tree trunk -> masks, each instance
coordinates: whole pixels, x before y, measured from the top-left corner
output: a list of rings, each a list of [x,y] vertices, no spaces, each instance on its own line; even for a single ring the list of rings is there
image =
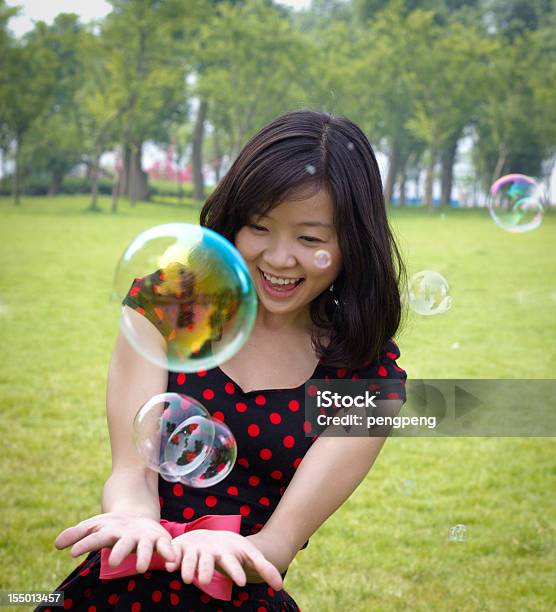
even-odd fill
[[[60,191],[63,183],[64,173],[61,169],[57,169],[52,172],[51,179],[48,190],[48,196],[53,196],[57,195]]]
[[[122,167],[119,178],[119,195],[122,196],[128,197],[129,193],[130,175],[130,167],[131,149],[131,145],[127,141],[122,144]]]
[[[453,142],[448,144],[441,154],[441,197],[440,201],[441,205],[450,205],[453,185],[453,170],[458,142],[457,139]]]
[[[142,150],[143,142],[133,143],[131,147],[131,151],[129,169],[129,190],[128,195],[133,206],[134,206],[137,201],[147,201],[149,196],[148,183],[148,177],[142,168]]]
[[[501,176],[503,168],[505,164],[507,156],[507,148],[505,143],[501,143],[499,147],[499,153],[496,165],[491,178],[491,185]]]
[[[434,172],[436,157],[436,151],[432,150],[428,151],[426,170],[425,185],[424,203],[432,212],[433,202],[433,194]]]
[[[215,127],[213,137],[213,148],[214,160],[213,165],[215,174],[215,178],[217,185],[220,181],[221,176],[222,160],[222,151],[218,131]]]
[[[203,145],[205,121],[208,108],[208,102],[201,98],[194,128],[192,148],[192,163],[194,191],[193,195],[194,199],[202,201],[205,197],[204,188],[204,179],[202,170],[203,162],[202,146]]]
[[[113,180],[112,193],[112,200],[111,211],[114,215],[117,211],[118,201],[120,190],[120,185],[121,173],[115,167],[113,172],[115,172]]]
[[[97,204],[98,192],[99,168],[101,155],[99,150],[96,148],[93,161],[91,168],[91,182],[92,200],[90,205],[89,210],[97,212],[101,210],[100,209]]]
[[[399,206],[406,206],[407,169],[407,165],[408,161],[406,157],[399,170]]]
[[[136,159],[137,155],[136,152],[136,148],[132,143],[131,148],[130,158],[129,173],[128,196],[132,207],[136,206],[136,190],[134,189],[134,185],[136,182]]]
[[[14,203],[16,206],[20,206],[21,180],[21,153],[22,137],[20,133],[16,136],[15,175],[15,179],[13,185]]]
[[[395,182],[398,172],[400,153],[398,144],[396,140],[393,140],[388,157],[389,163],[387,176],[384,191],[384,197],[386,205],[390,204],[392,200]]]

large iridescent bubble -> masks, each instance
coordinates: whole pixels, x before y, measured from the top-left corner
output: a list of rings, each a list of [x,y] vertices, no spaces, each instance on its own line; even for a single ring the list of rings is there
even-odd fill
[[[522,174],[509,174],[500,178],[491,186],[487,203],[490,214],[497,226],[506,231],[513,233],[519,233],[533,230],[539,227],[542,222],[544,213],[541,191],[535,179]]]
[[[116,297],[125,298],[122,312],[121,329],[134,349],[155,364],[171,371],[190,372],[212,368],[230,359],[245,343],[253,326],[256,314],[257,298],[253,283],[244,260],[232,244],[214,231],[200,226],[180,223],[173,223],[154,227],[138,235],[126,249],[116,269],[114,287]]]

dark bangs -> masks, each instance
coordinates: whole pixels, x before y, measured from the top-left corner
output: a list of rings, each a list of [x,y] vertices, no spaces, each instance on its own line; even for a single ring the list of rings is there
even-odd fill
[[[203,206],[199,223],[216,231],[235,244],[235,234],[256,215],[264,214],[287,198],[293,199],[304,198],[323,187],[328,190],[334,203],[334,222],[343,259],[343,267],[333,286],[333,291],[325,291],[311,302],[311,317],[314,325],[313,346],[325,365],[358,368],[376,359],[387,341],[395,335],[400,324],[402,311],[399,288],[405,281],[405,267],[389,227],[382,191],[381,177],[372,147],[363,132],[348,119],[303,109],[282,115],[266,126],[247,143],[227,173]],[[323,337],[331,339],[327,345]]]
[[[283,116],[265,127],[247,143],[227,173],[206,202],[201,212],[200,223],[217,231],[234,243],[235,234],[254,216],[265,214],[279,203],[298,190],[305,191],[305,186],[313,185],[316,192],[323,183],[324,170],[319,150],[320,135],[315,133],[314,127],[308,122],[304,129],[302,122],[294,126]]]

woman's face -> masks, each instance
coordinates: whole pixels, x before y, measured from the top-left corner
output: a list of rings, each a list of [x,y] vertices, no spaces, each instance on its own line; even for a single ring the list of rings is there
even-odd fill
[[[342,258],[333,221],[334,205],[327,191],[322,189],[304,200],[285,200],[262,217],[254,217],[236,234],[235,245],[245,260],[254,280],[261,307],[275,314],[290,314],[305,311],[314,298],[330,287],[342,269]],[[315,252],[326,250],[330,256],[330,264],[322,269],[315,261]],[[290,281],[282,284],[275,281]]]

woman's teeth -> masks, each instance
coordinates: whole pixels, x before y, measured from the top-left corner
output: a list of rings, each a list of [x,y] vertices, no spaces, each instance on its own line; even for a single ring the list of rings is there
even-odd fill
[[[292,285],[298,283],[301,279],[302,278],[293,279],[289,279],[271,276],[264,272],[263,273],[264,277],[268,280],[273,284],[280,285]]]

